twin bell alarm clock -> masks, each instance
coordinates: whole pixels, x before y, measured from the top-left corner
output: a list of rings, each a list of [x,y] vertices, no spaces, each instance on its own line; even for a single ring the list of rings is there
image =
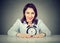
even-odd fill
[[[26,33],[32,35],[32,36],[37,34],[37,30],[36,29],[37,27],[33,25],[34,26],[27,26],[27,28]]]

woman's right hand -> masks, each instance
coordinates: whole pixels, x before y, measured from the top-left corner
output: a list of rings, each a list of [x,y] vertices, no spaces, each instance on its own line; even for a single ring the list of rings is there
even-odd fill
[[[31,35],[27,34],[25,34],[17,33],[16,36],[24,38],[31,38]]]

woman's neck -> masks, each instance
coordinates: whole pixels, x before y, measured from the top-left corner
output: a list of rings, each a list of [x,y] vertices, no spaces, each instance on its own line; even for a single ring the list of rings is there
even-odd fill
[[[32,22],[28,22],[28,25],[31,26],[32,26]]]

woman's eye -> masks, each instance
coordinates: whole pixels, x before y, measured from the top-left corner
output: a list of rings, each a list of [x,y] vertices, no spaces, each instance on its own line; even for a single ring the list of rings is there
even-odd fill
[[[29,12],[26,13],[29,14]]]
[[[34,12],[30,13],[33,14],[34,14]]]

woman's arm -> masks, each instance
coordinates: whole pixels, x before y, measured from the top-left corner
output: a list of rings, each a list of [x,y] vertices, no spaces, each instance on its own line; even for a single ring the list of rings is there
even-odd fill
[[[39,20],[38,23],[38,24],[40,31],[41,29],[40,34],[35,35],[32,37],[37,37],[37,38],[41,37],[40,38],[47,36],[50,36],[51,34],[51,32],[48,28],[42,21],[43,20]]]
[[[19,21],[20,23],[19,19],[17,19],[13,26],[9,29],[7,33],[8,33],[9,36],[16,36],[17,32],[18,34],[19,25]]]
[[[19,33],[18,30],[19,28],[20,30],[20,27],[21,23],[19,19],[17,20],[16,21],[12,27],[8,30],[8,35],[11,36],[15,36],[25,38],[30,38],[32,36],[28,34]]]
[[[51,34],[51,32],[48,27],[44,24],[42,20],[40,20],[39,26],[41,30],[41,32],[46,34],[46,36],[50,36]]]
[[[16,35],[17,37],[26,38],[31,38],[31,35],[27,34],[22,34],[24,33],[20,34],[22,33],[17,33]]]

